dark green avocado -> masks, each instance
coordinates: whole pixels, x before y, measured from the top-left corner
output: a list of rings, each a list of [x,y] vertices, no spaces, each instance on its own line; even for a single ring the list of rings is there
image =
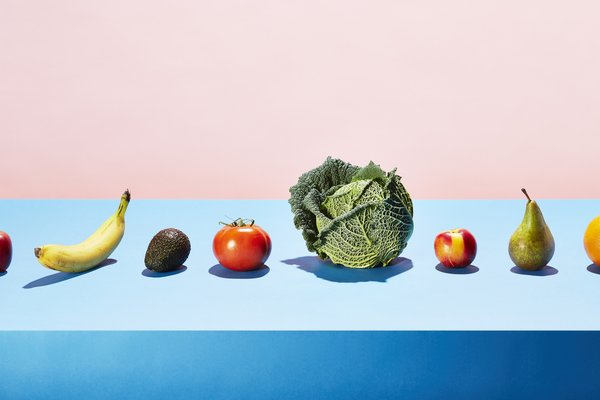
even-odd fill
[[[182,266],[189,256],[191,249],[191,245],[189,239],[184,233],[177,229],[173,228],[168,228],[160,231],[153,237],[149,244],[145,257],[145,264],[148,269],[157,272],[167,272],[175,270]]]

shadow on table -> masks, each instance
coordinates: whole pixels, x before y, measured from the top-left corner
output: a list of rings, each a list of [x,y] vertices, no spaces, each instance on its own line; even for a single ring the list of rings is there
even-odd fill
[[[7,271],[2,271],[4,272],[0,272],[0,277],[1,277],[7,274],[9,272]]]
[[[587,268],[588,271],[595,274],[600,274],[600,266],[596,265],[597,264],[591,263]]]
[[[551,266],[548,265],[537,271],[531,271],[520,268],[516,266],[510,269],[511,272],[516,274],[534,276],[546,276],[555,275],[559,272],[558,271],[557,269]]]
[[[155,278],[161,278],[179,274],[187,270],[187,266],[183,265],[178,268],[172,271],[164,272],[158,272],[150,270],[146,268],[143,270],[141,274],[146,277]]]
[[[294,266],[306,272],[312,273],[318,278],[333,282],[344,283],[375,282],[385,282],[389,279],[397,275],[405,272],[411,269],[413,265],[410,259],[399,257],[393,260],[388,266],[364,269],[350,268],[334,264],[330,260],[325,261],[316,256],[305,256],[292,259],[282,260],[283,263]]]
[[[212,275],[222,278],[229,279],[253,279],[260,278],[264,276],[269,273],[270,269],[267,265],[263,265],[256,270],[248,271],[235,271],[224,267],[220,264],[216,264],[207,271]]]
[[[102,262],[92,269],[84,272],[78,273],[69,273],[59,272],[40,278],[29,283],[22,288],[28,289],[32,288],[45,286],[57,283],[78,277],[94,271],[101,268],[117,263],[117,260],[109,258]]]
[[[469,265],[465,267],[461,268],[450,268],[446,267],[440,263],[438,263],[435,267],[435,269],[441,272],[449,274],[471,274],[475,273],[479,271],[478,267],[474,265]]]

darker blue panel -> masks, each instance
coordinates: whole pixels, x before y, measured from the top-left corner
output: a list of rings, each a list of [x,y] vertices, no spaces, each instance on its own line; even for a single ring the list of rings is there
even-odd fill
[[[599,332],[284,332],[95,332],[0,332],[1,399],[24,398],[32,399],[177,398],[228,399],[414,399],[478,399],[590,398],[600,391],[600,381],[597,377],[600,367]]]

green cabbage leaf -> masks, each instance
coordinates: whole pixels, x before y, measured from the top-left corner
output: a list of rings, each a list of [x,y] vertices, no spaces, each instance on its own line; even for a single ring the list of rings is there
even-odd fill
[[[331,259],[332,262],[353,268],[369,268],[381,265],[386,266],[403,251],[413,231],[413,207],[411,199],[394,170],[386,173],[377,165],[372,162],[362,169],[338,159],[328,158],[322,165],[302,175],[295,186],[290,188],[291,197],[289,201],[294,215],[294,224],[302,233],[309,251],[315,252],[323,259]]]

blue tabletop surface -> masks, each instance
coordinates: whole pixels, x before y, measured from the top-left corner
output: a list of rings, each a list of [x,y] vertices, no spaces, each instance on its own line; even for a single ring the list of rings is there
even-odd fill
[[[543,200],[539,202],[556,241],[556,251],[548,269],[538,276],[515,273],[507,251],[508,239],[522,218],[526,201],[415,201],[415,232],[401,257],[390,267],[367,270],[351,270],[323,262],[307,251],[300,233],[294,228],[289,207],[286,201],[134,200],[126,213],[127,228],[123,241],[104,266],[83,274],[65,274],[43,268],[33,256],[33,247],[49,243],[73,244],[83,240],[117,208],[117,200],[0,200],[0,228],[11,235],[14,248],[13,262],[7,273],[0,277],[0,330],[530,330],[600,330],[600,269],[590,264],[583,249],[582,237],[588,222],[600,212],[600,200]],[[211,249],[212,237],[226,216],[253,218],[271,234],[273,251],[265,269],[252,273],[241,274],[227,271],[217,264]],[[177,273],[158,276],[145,269],[143,259],[149,241],[156,232],[167,227],[176,227],[187,233],[192,243],[192,252],[183,269]],[[462,226],[472,231],[478,242],[478,254],[473,266],[463,274],[452,274],[439,270],[433,250],[433,238],[439,231]]]

